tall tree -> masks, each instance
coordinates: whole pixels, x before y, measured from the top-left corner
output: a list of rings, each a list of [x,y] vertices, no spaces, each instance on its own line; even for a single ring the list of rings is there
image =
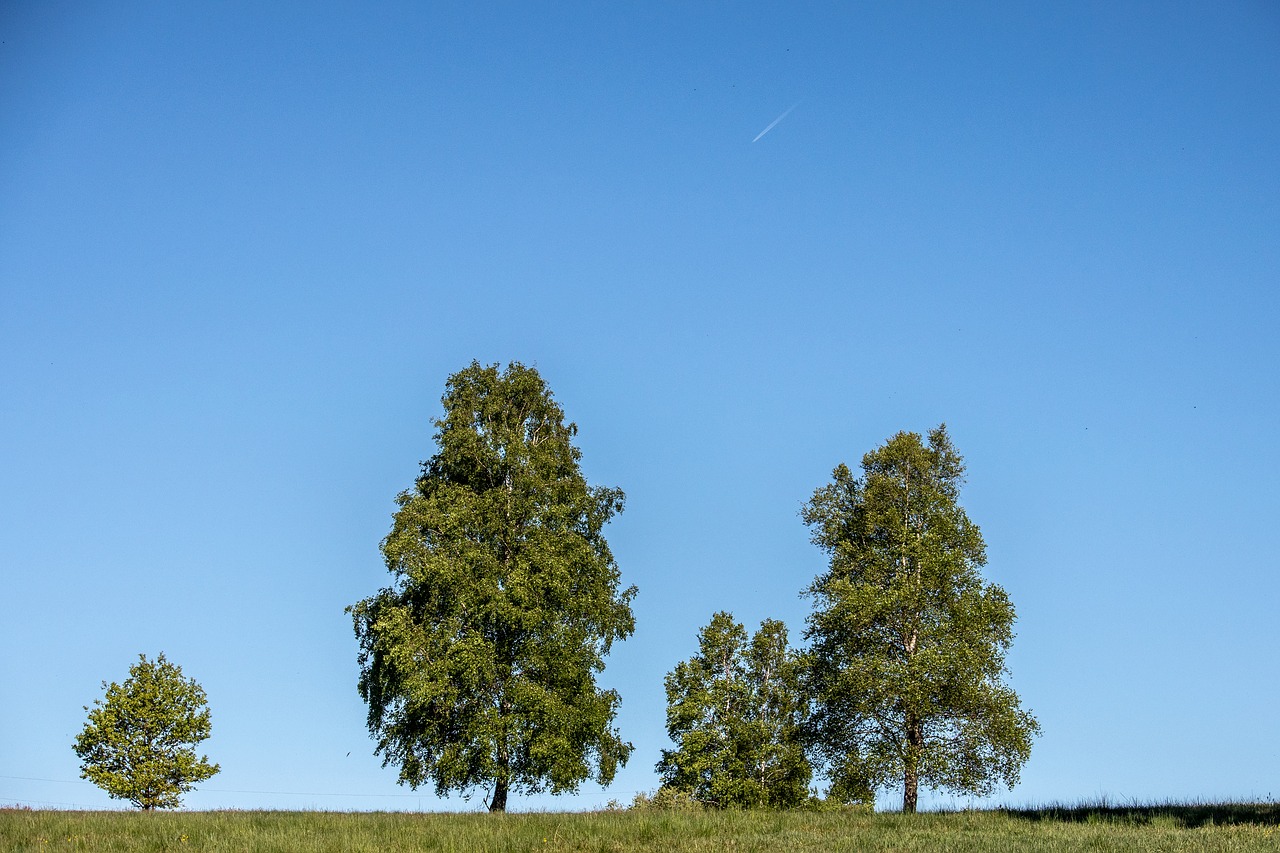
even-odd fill
[[[1013,636],[1014,610],[1003,588],[984,582],[978,570],[986,563],[984,538],[957,501],[965,467],[942,424],[929,433],[927,447],[917,433],[901,432],[862,458],[863,477],[857,479],[843,463],[834,470],[832,483],[817,489],[801,514],[815,543],[829,555],[829,567],[807,590],[816,605],[807,625],[809,689],[817,707],[810,730],[814,752],[827,769],[838,797],[902,783],[904,812],[916,811],[919,785],[981,795],[992,792],[996,780],[1015,785],[1039,726],[1005,682],[1004,658]]]
[[[399,781],[414,787],[431,780],[438,794],[491,786],[490,811],[504,811],[509,792],[571,791],[590,776],[607,785],[633,750],[611,726],[620,700],[616,691],[598,689],[595,679],[613,642],[633,633],[632,587],[620,591],[620,574],[601,529],[624,505],[620,489],[588,486],[580,470],[581,451],[570,440],[577,434],[536,370],[514,362],[504,370],[474,363],[448,379],[442,419],[435,420],[437,452],[424,464],[415,485],[398,496],[392,529],[380,547],[394,584],[350,607],[360,648],[359,691],[369,705],[368,725],[385,763],[399,765]]]
[[[211,721],[205,692],[194,679],[185,679],[180,668],[161,653],[154,662],[141,655],[122,684],[103,682],[104,697],[95,701],[83,730],[76,738],[74,750],[82,762],[81,776],[104,789],[112,798],[124,799],[145,810],[179,807],[182,793],[219,772],[219,765],[209,763],[207,756],[196,757],[195,746],[210,736]]]
[[[796,655],[789,647],[784,623],[766,619],[749,642],[745,628],[726,612],[717,612],[699,635],[699,653],[680,664],[666,677],[667,731],[678,748],[664,751],[657,767],[666,788],[689,792],[696,800],[718,807],[794,807],[806,800],[811,772],[799,734],[806,706],[799,689]]]

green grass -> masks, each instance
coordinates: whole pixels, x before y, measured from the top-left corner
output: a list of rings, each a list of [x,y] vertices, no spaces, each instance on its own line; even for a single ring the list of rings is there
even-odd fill
[[[1257,804],[1204,804],[1114,807],[1106,805],[918,814],[914,815],[825,812],[672,812],[650,811],[511,814],[507,815],[221,811],[156,813],[43,811],[0,809],[0,851],[236,851],[304,853],[315,851],[589,851],[595,853],[618,851],[979,851],[1002,850],[1049,851],[1215,851],[1280,850],[1280,803]]]

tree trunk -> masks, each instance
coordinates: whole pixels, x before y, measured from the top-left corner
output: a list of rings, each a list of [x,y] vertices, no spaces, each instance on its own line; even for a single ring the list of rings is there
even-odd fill
[[[907,747],[905,760],[904,779],[903,812],[909,814],[916,814],[918,799],[918,762],[920,750],[923,746],[923,729],[921,721],[912,714],[908,714],[906,722]]]
[[[909,814],[913,814],[917,812],[918,790],[918,781],[916,767],[908,765],[904,775],[904,794],[902,812]]]
[[[507,801],[510,767],[506,741],[505,724],[499,736],[496,760],[496,773],[494,794],[489,806],[489,813],[500,813],[505,812]],[[508,703],[504,698],[499,704],[501,720],[505,723],[509,709]]]
[[[490,813],[498,813],[505,812],[507,800],[508,788],[508,784],[506,778],[500,778],[496,780],[494,793],[489,808]]]

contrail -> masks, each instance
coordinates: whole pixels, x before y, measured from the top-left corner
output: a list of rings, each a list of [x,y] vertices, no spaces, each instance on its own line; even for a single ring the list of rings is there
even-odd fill
[[[757,141],[769,132],[789,114],[795,107],[799,105],[798,101],[776,118],[755,137],[752,141],[753,143]]]

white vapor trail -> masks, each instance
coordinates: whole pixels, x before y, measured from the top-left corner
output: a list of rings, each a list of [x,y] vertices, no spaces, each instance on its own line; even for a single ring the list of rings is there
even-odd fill
[[[769,132],[789,114],[795,107],[800,104],[797,102],[787,109],[775,119],[756,136],[752,141],[753,143],[757,141]]]

